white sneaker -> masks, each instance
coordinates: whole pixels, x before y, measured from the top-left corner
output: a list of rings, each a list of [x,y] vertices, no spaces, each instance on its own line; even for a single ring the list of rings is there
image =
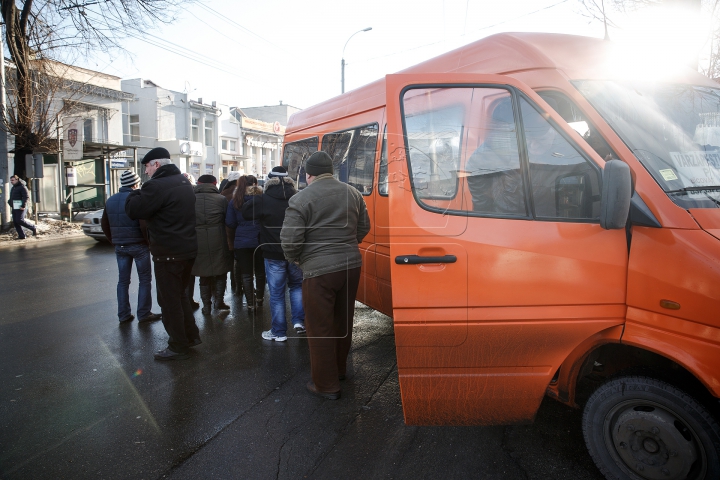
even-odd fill
[[[287,340],[287,336],[277,336],[272,333],[272,329],[267,331],[263,331],[261,335],[263,339],[271,341],[284,342]]]
[[[306,332],[305,326],[303,324],[297,323],[298,324],[294,324],[294,328],[297,334],[305,334]]]

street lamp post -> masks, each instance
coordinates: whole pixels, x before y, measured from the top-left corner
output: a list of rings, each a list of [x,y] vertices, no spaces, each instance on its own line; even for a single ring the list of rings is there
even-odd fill
[[[344,93],[345,89],[345,67],[344,52],[347,45],[351,38],[355,36],[356,34],[372,30],[372,27],[368,27],[358,31],[351,35],[348,39],[343,49],[341,64],[341,93]]]

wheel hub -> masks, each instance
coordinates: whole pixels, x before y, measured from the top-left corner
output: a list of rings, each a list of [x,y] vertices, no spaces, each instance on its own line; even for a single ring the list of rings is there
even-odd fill
[[[675,480],[685,479],[690,471],[698,455],[692,437],[679,419],[670,413],[659,407],[645,405],[639,406],[637,404],[620,411],[611,433],[611,437],[617,453],[629,469],[639,477],[650,480]]]

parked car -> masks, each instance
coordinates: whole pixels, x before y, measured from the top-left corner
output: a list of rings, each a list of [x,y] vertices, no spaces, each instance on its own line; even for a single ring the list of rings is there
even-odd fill
[[[102,230],[101,224],[101,220],[104,210],[103,208],[86,214],[83,220],[82,227],[84,234],[98,241],[108,242],[109,241]]]

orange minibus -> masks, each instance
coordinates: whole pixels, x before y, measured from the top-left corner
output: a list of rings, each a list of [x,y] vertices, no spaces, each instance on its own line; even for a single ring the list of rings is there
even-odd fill
[[[401,396],[407,425],[492,425],[532,422],[545,394],[583,411],[583,433],[589,452],[607,479],[720,479],[720,427],[717,420],[720,392],[720,85],[689,69],[674,70],[621,61],[623,51],[610,42],[575,36],[530,33],[493,35],[292,115],[286,131],[283,162],[301,189],[305,186],[303,160],[314,151],[325,150],[335,161],[335,176],[363,193],[373,225],[361,246],[364,259],[358,300],[393,318]]]

